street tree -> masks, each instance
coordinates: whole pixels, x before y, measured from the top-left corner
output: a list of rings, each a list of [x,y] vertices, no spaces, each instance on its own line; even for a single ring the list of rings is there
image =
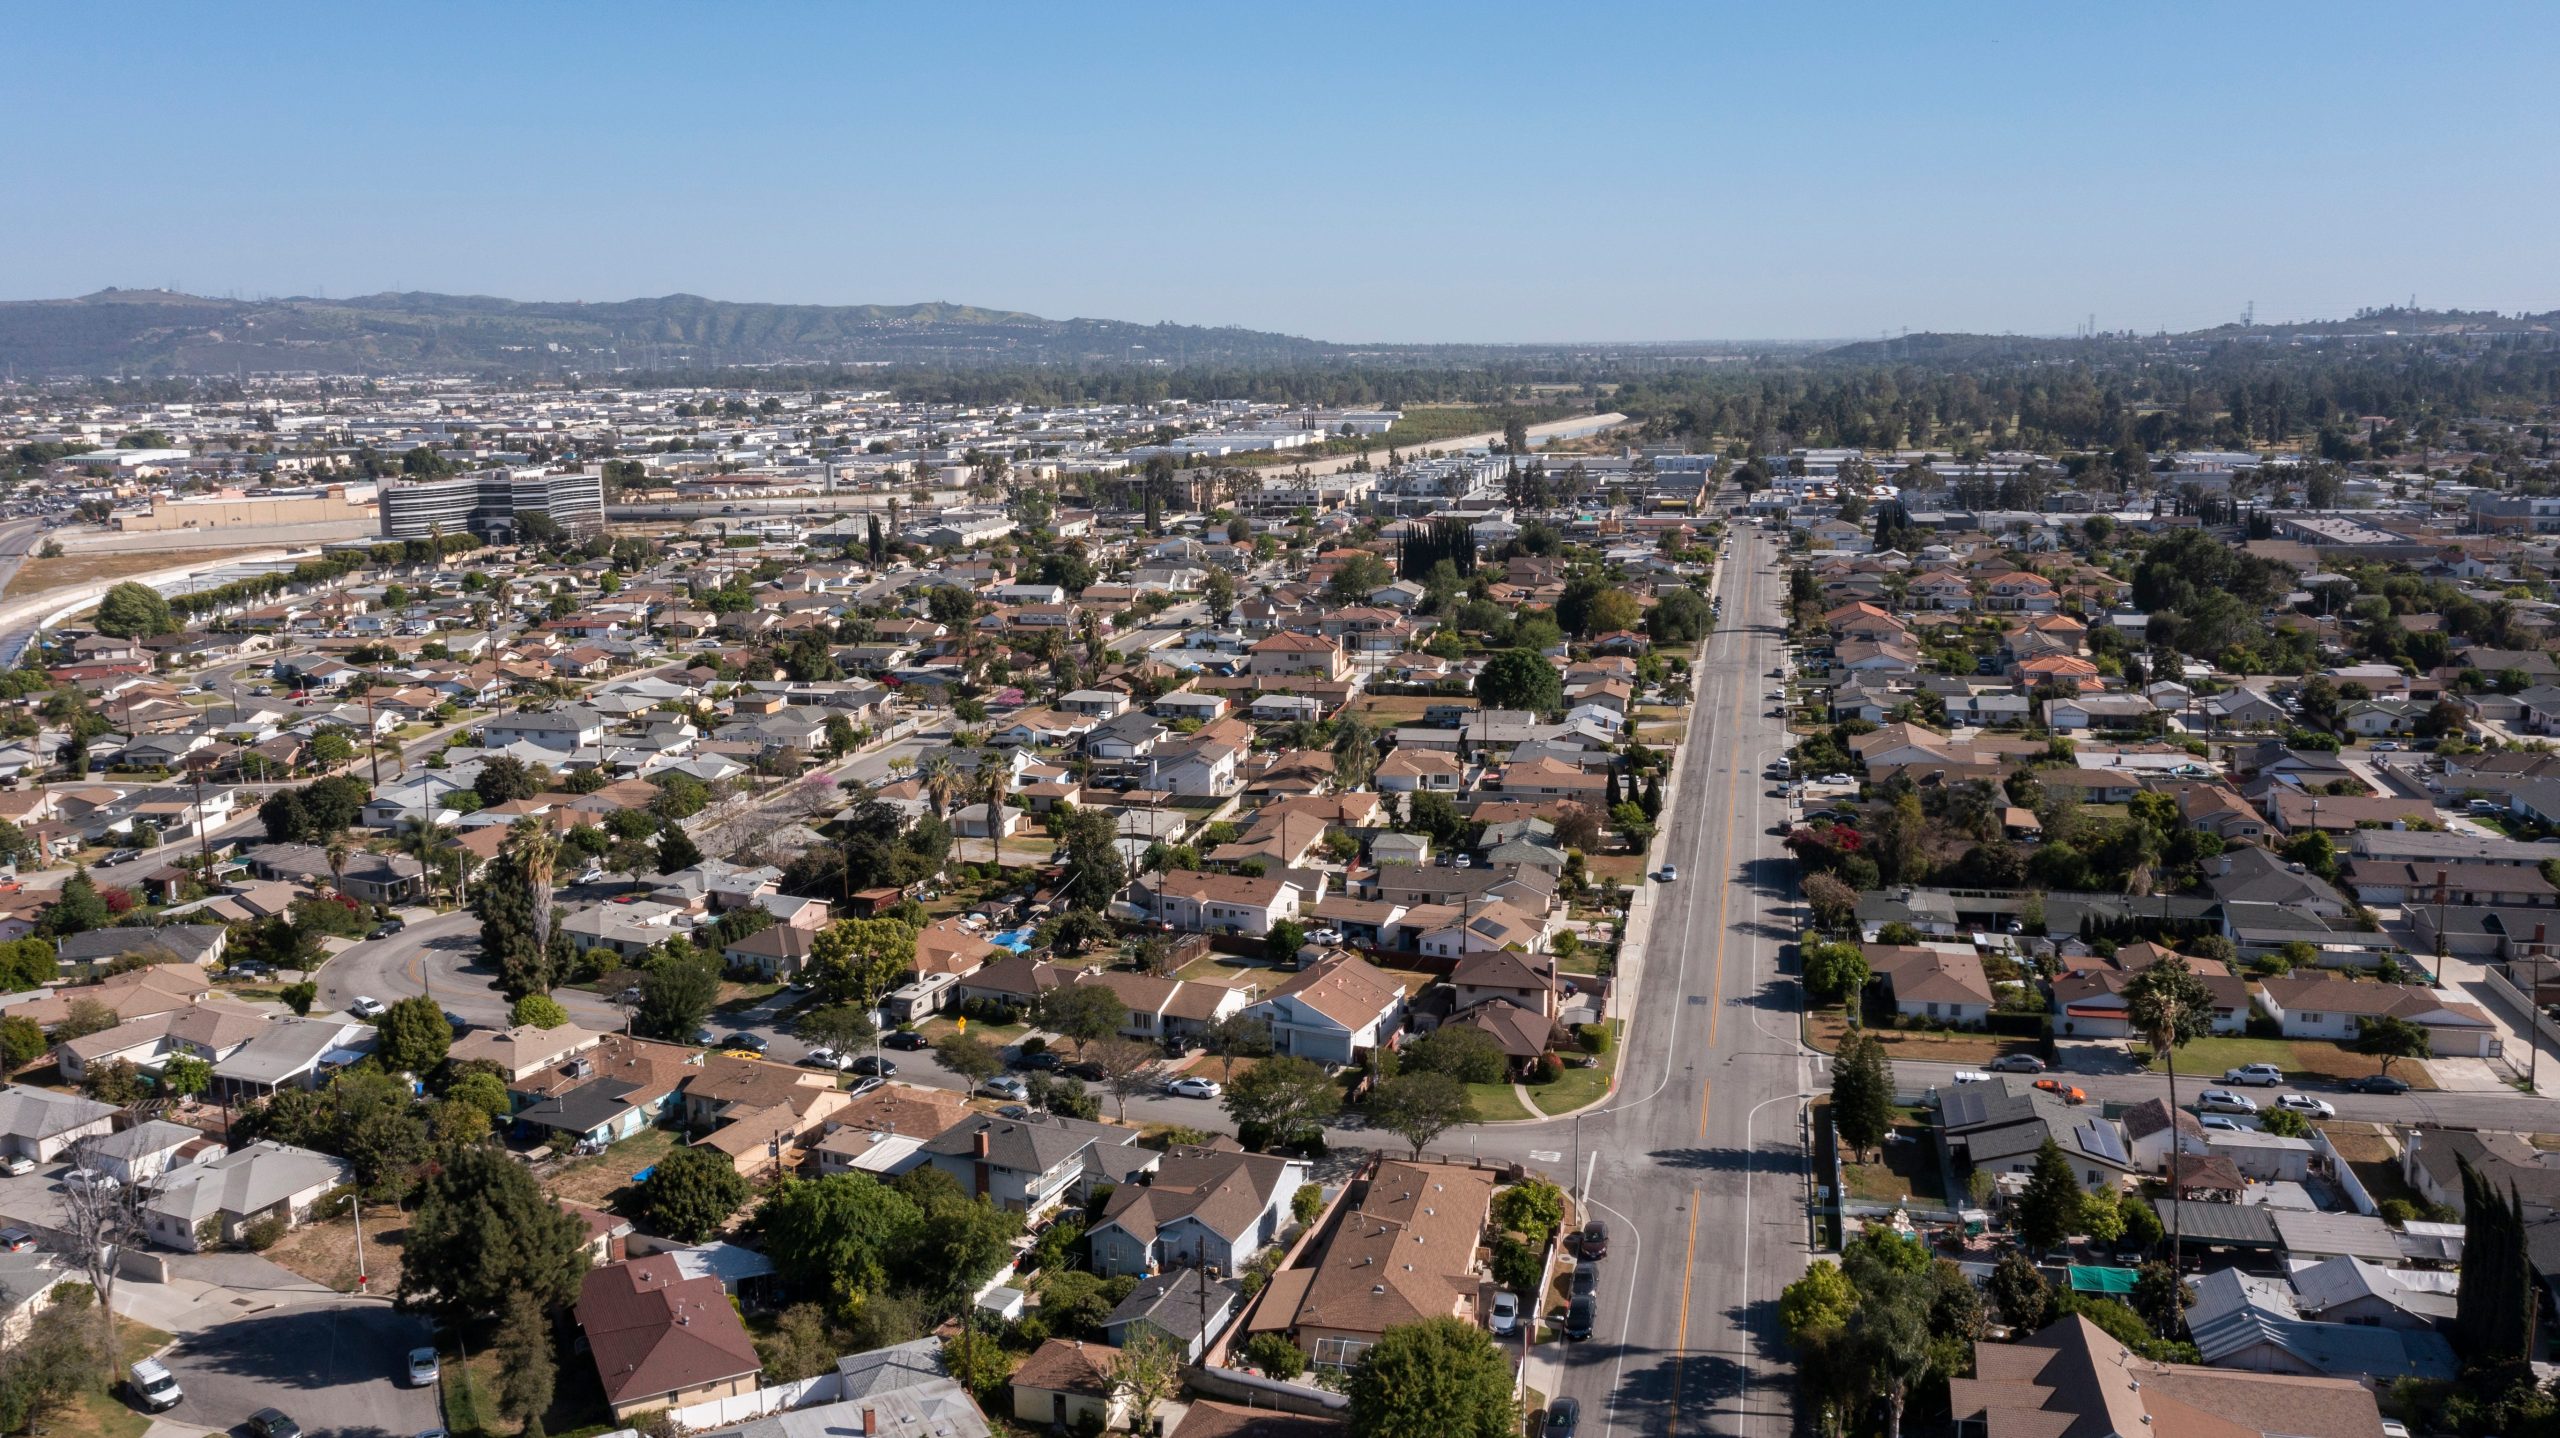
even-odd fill
[[[1894,1109],[1894,1077],[1880,1039],[1863,1029],[1853,1030],[1840,1046],[1833,1065],[1832,1119],[1841,1139],[1849,1143],[1862,1162],[1870,1150],[1883,1143],[1890,1132]]]
[[[1222,1103],[1239,1128],[1239,1135],[1249,1147],[1275,1147],[1295,1145],[1320,1135],[1325,1121],[1340,1110],[1340,1087],[1319,1065],[1293,1056],[1266,1059],[1227,1085]]]
[[[2178,1109],[2177,1049],[2208,1032],[2213,1019],[2212,994],[2183,955],[2172,953],[2143,970],[2125,988],[2128,1024],[2164,1062],[2168,1081],[2168,1105],[2173,1112]],[[2168,1147],[2171,1197],[2182,1196],[2182,1145],[2173,1142]],[[2182,1266],[2182,1223],[2172,1221],[2172,1267]],[[2174,1221],[2183,1210],[2173,1204],[2171,1211]]]
[[[1377,1084],[1366,1105],[1371,1122],[1407,1141],[1416,1160],[1429,1145],[1452,1128],[1481,1121],[1465,1085],[1440,1073],[1398,1074]]]
[[[2391,1063],[2397,1059],[2424,1059],[2432,1053],[2431,1037],[2424,1027],[2409,1020],[2392,1016],[2361,1019],[2355,1044],[2357,1052],[2379,1058],[2381,1074],[2387,1075]]]
[[[935,1053],[945,1068],[966,1078],[973,1089],[1003,1071],[1003,1060],[996,1048],[976,1035],[955,1032],[942,1035],[934,1044]]]
[[[642,1032],[671,1042],[691,1043],[711,1013],[717,999],[721,977],[716,961],[698,959],[661,961],[643,976],[635,1020]]]
[[[1080,1052],[1117,1033],[1128,1018],[1128,1008],[1114,991],[1099,983],[1068,983],[1043,993],[1036,1009],[1040,1025],[1076,1044]]]

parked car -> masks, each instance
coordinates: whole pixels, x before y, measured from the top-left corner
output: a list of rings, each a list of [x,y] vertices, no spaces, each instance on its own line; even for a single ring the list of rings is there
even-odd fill
[[[1571,1272],[1569,1297],[1596,1296],[1600,1270],[1599,1262],[1592,1260],[1587,1260],[1576,1265]]]
[[[845,1060],[830,1048],[820,1046],[808,1050],[798,1061],[802,1065],[839,1070],[843,1067]]]
[[[33,1172],[36,1166],[35,1161],[23,1155],[12,1155],[0,1161],[0,1173],[12,1177],[19,1177]]]
[[[2086,1103],[2087,1095],[2085,1091],[2060,1079],[2052,1078],[2042,1078],[2035,1081],[2033,1087],[2062,1099],[2066,1104],[2077,1105]]]
[[[1019,1055],[1015,1062],[1022,1068],[1045,1071],[1054,1071],[1062,1065],[1063,1059],[1055,1050],[1043,1049],[1035,1052]]]
[[[367,939],[377,941],[396,935],[404,927],[400,921],[393,919],[376,926],[368,932]]]
[[[185,1397],[174,1374],[156,1359],[145,1358],[131,1365],[128,1371],[128,1386],[138,1404],[147,1411],[157,1412],[176,1406]]]
[[[2196,1102],[2196,1112],[2253,1115],[2259,1112],[2259,1105],[2248,1096],[2226,1090],[2211,1089],[2201,1092]]]
[[[2016,1073],[2039,1074],[2044,1071],[2045,1066],[2042,1060],[2036,1056],[2024,1054],[2006,1054],[1995,1059],[1987,1066],[1991,1071],[2001,1073]]]
[[[1596,1326],[1596,1295],[1587,1295],[1571,1299],[1562,1328],[1565,1338],[1570,1341],[1582,1341],[1591,1338]]]
[[[1016,1101],[1022,1101],[1028,1098],[1028,1085],[1022,1080],[1009,1075],[999,1075],[985,1081],[980,1087],[979,1092],[989,1096]]]
[[[1994,1074],[1982,1071],[1958,1071],[1951,1075],[1952,1082],[1958,1085],[1993,1082]]]
[[[407,1362],[407,1379],[410,1387],[425,1387],[437,1383],[440,1377],[440,1366],[437,1352],[431,1347],[421,1347],[409,1351]]]
[[[897,1071],[897,1063],[887,1058],[866,1055],[852,1061],[850,1071],[859,1076],[884,1078],[894,1076]]]
[[[1586,1263],[1605,1257],[1608,1247],[1608,1232],[1605,1222],[1594,1218],[1586,1224],[1581,1232],[1577,1246],[1579,1255]]]
[[[2328,1102],[2306,1094],[2292,1093],[2279,1096],[2275,1103],[2276,1107],[2315,1118],[2327,1119],[2336,1117],[2335,1107]]]
[[[2208,1130],[2232,1132],[2246,1132],[2246,1127],[2232,1118],[2217,1114],[2206,1114],[2199,1117],[2200,1126]]]
[[[746,1051],[760,1056],[769,1048],[769,1041],[761,1035],[746,1031],[737,1031],[727,1036],[723,1042],[724,1048]]]
[[[1677,881],[1678,877],[1677,865],[1666,863],[1660,873],[1660,881],[1668,883]]]
[[[898,1030],[885,1035],[881,1041],[884,1046],[906,1051],[920,1050],[930,1047],[931,1041],[922,1033],[912,1030]]]
[[[1173,1080],[1166,1085],[1166,1092],[1176,1096],[1213,1100],[1219,1098],[1223,1091],[1218,1083],[1201,1077],[1187,1075]]]
[[[2223,1076],[2223,1081],[2230,1084],[2271,1087],[2281,1084],[2284,1079],[2283,1071],[2273,1063],[2253,1063],[2229,1069]]]
[[[13,1226],[0,1230],[0,1251],[19,1253],[31,1251],[37,1247],[37,1239],[28,1229]]]
[[[1494,1296],[1488,1321],[1489,1330],[1497,1337],[1507,1337],[1516,1332],[1519,1320],[1520,1302],[1516,1294],[1506,1289],[1497,1291]]]
[[[104,1192],[121,1187],[120,1181],[111,1175],[99,1170],[88,1168],[76,1168],[65,1174],[62,1185],[67,1191],[82,1192],[93,1190]]]
[[[2389,1075],[2377,1074],[2354,1079],[2347,1086],[2351,1091],[2364,1094],[2396,1096],[2408,1093],[2411,1087],[2406,1081]]]
[[[387,1006],[371,996],[358,995],[349,1003],[349,1012],[355,1017],[361,1019],[371,1019],[378,1018],[387,1011]]]
[[[245,1424],[255,1438],[300,1438],[302,1431],[298,1423],[280,1410],[271,1407],[259,1410],[251,1415]]]
[[[1575,1438],[1579,1425],[1580,1407],[1578,1399],[1568,1396],[1556,1398],[1547,1411],[1544,1429],[1545,1438]]]

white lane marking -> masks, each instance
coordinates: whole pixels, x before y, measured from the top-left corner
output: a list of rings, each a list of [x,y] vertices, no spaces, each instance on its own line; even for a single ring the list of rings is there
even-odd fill
[[[1626,1295],[1622,1313],[1621,1336],[1610,1382],[1610,1390],[1601,1438],[1610,1438],[1621,1396],[1624,1391],[1623,1372],[1632,1332],[1633,1300],[1636,1284],[1631,1282],[1626,1285]],[[1642,1229],[1626,1216],[1610,1206],[1591,1199],[1590,1206],[1608,1213],[1616,1220],[1622,1230],[1635,1238],[1635,1247],[1631,1267],[1633,1272],[1642,1273]],[[1568,1371],[1572,1348],[1568,1344],[1560,1368]]]

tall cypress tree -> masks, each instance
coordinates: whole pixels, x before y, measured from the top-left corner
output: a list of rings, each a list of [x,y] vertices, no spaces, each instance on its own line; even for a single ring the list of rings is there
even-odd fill
[[[2534,1351],[2538,1311],[2521,1202],[2512,1185],[2502,1194],[2466,1161],[2458,1159],[2465,1209],[2465,1240],[2455,1322],[2455,1345],[2470,1365],[2493,1367],[2524,1362]]]

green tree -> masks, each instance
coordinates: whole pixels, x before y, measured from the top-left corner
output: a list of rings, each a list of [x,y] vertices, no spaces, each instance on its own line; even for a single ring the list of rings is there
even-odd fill
[[[1553,1183],[1531,1177],[1502,1190],[1493,1204],[1493,1217],[1498,1227],[1522,1234],[1533,1246],[1541,1247],[1553,1237],[1563,1220],[1565,1206],[1563,1193]]]
[[[986,1198],[966,1195],[948,1174],[928,1166],[901,1176],[895,1185],[921,1209],[921,1217],[898,1251],[904,1280],[947,1310],[958,1307],[1011,1257],[1011,1245],[1022,1229],[1022,1215],[997,1207]]]
[[[898,976],[914,964],[918,930],[912,925],[895,918],[839,920],[820,932],[812,944],[807,976],[825,1002],[870,1008],[891,987]]]
[[[170,1058],[164,1066],[161,1081],[161,1091],[174,1096],[191,1096],[205,1092],[211,1087],[213,1076],[211,1064],[204,1059],[188,1054],[179,1054]]]
[[[1416,1160],[1431,1143],[1452,1128],[1481,1121],[1466,1085],[1439,1073],[1414,1073],[1396,1075],[1377,1084],[1368,1099],[1367,1110],[1371,1123],[1406,1140]]]
[[[873,1041],[878,1032],[867,1009],[851,1004],[835,1004],[813,1010],[801,1018],[796,1027],[797,1034],[806,1042],[829,1049],[841,1055],[849,1055]]]
[[[1862,1159],[1889,1135],[1894,1114],[1894,1076],[1880,1039],[1862,1029],[1852,1031],[1841,1045],[1833,1063],[1832,1121],[1841,1139],[1849,1143]]]
[[[317,1001],[319,990],[316,982],[306,980],[282,987],[279,993],[280,999],[299,1016],[308,1016]]]
[[[1986,1294],[2004,1324],[2022,1333],[2037,1333],[2054,1318],[2055,1303],[2053,1287],[2024,1250],[2013,1248],[2004,1251],[1986,1282]]]
[[[2458,1170],[2463,1189],[2465,1241],[2459,1266],[2460,1278],[2452,1335],[2456,1349],[2472,1364],[2485,1368],[2525,1362],[2535,1351],[2535,1333],[2539,1309],[2524,1206],[2512,1183],[2503,1192],[2458,1155]]]
[[[647,1182],[640,1186],[638,1207],[641,1220],[657,1231],[689,1244],[709,1240],[748,1198],[751,1186],[728,1156],[715,1148],[694,1145],[679,1147],[657,1162]]]
[[[1509,1061],[1499,1042],[1483,1030],[1459,1024],[1446,1024],[1405,1047],[1398,1067],[1401,1073],[1442,1073],[1463,1083],[1502,1083],[1509,1075]]]
[[[1778,1310],[1783,1332],[1791,1344],[1802,1347],[1816,1334],[1841,1329],[1856,1306],[1859,1295],[1836,1264],[1828,1259],[1816,1259],[1800,1278],[1783,1289]]]
[[[0,1060],[10,1072],[26,1067],[47,1051],[48,1045],[42,1028],[32,1020],[20,1015],[10,1015],[0,1018]]]
[[[2431,1037],[2424,1027],[2406,1019],[2385,1016],[2360,1020],[2355,1045],[2357,1052],[2380,1059],[2380,1072],[2387,1075],[2391,1061],[2398,1059],[2424,1059],[2432,1053]]]
[[[946,1069],[965,1077],[973,1088],[994,1077],[1004,1067],[1001,1055],[994,1047],[974,1034],[955,1032],[945,1034],[935,1041],[935,1054]]]
[[[1531,649],[1508,649],[1491,657],[1475,682],[1475,695],[1483,706],[1494,709],[1521,710],[1546,715],[1561,709],[1563,700],[1561,675],[1543,654]]]
[[[426,1075],[444,1060],[453,1038],[452,1027],[436,1000],[422,995],[401,999],[392,1004],[377,1021],[376,1055],[390,1071]]]
[[[86,867],[76,868],[66,880],[53,903],[44,910],[37,923],[37,933],[49,939],[109,927],[115,917]]]
[[[783,1278],[801,1291],[831,1293],[842,1306],[886,1288],[899,1248],[922,1218],[922,1210],[903,1193],[863,1173],[842,1173],[811,1180],[788,1179],[759,1205],[754,1221],[761,1244]]]
[[[1003,1387],[1013,1368],[1013,1359],[995,1336],[973,1327],[965,1327],[945,1336],[942,1341],[940,1355],[945,1370],[965,1388],[982,1399],[991,1399]]]
[[[505,1082],[498,1074],[485,1068],[475,1067],[456,1078],[444,1092],[447,1100],[466,1104],[486,1114],[493,1123],[509,1118],[513,1104]]]
[[[1387,1329],[1354,1367],[1347,1383],[1351,1438],[1512,1438],[1521,1423],[1509,1361],[1483,1327],[1446,1315]]]
[[[1855,1003],[1866,986],[1870,972],[1861,948],[1853,943],[1810,940],[1799,945],[1802,976],[1808,1000],[1818,1005],[1838,1002]]]
[[[1063,804],[1050,822],[1057,845],[1057,861],[1064,867],[1057,896],[1066,906],[1079,911],[1100,913],[1128,881],[1127,865],[1119,850],[1118,817],[1107,811],[1082,809]]]
[[[177,632],[182,626],[167,600],[150,587],[135,581],[125,581],[112,586],[102,597],[98,606],[95,623],[99,633],[120,638],[136,638]]]
[[[1128,1009],[1111,989],[1096,983],[1067,983],[1043,993],[1037,1007],[1038,1020],[1043,1027],[1078,1045],[1080,1050],[1117,1034],[1128,1018]]]
[[[1266,1059],[1227,1085],[1221,1102],[1249,1146],[1291,1146],[1321,1135],[1323,1123],[1340,1109],[1340,1089],[1321,1067],[1305,1059],[1290,1056]]]
[[[708,1018],[719,994],[720,972],[716,962],[700,959],[661,961],[645,974],[635,1021],[645,1033],[670,1041],[689,1044]]]
[[[2084,1191],[2059,1145],[2049,1136],[2039,1149],[2033,1171],[2017,1203],[2014,1225],[2020,1241],[2029,1252],[2039,1254],[2050,1251],[2071,1235],[2084,1211]]]
[[[703,853],[681,826],[673,821],[663,821],[656,845],[657,870],[661,874],[670,874],[702,864],[704,858]]]
[[[1112,1361],[1109,1376],[1114,1395],[1129,1405],[1134,1432],[1151,1432],[1157,1411],[1179,1392],[1182,1355],[1164,1336],[1148,1327],[1140,1327]]]
[[[2278,1137],[2308,1138],[2313,1130],[2309,1120],[2303,1115],[2290,1109],[2270,1107],[2260,1115],[2259,1126],[2261,1131]]]
[[[541,1416],[550,1408],[557,1379],[551,1320],[538,1299],[530,1292],[518,1291],[507,1295],[503,1320],[493,1346],[499,1369],[497,1404],[500,1413],[519,1422],[527,1438],[539,1438]]]
[[[575,1299],[586,1264],[586,1226],[560,1210],[521,1163],[492,1147],[471,1147],[453,1151],[424,1179],[408,1229],[398,1296],[402,1309],[427,1312],[448,1323],[502,1311],[512,1293],[526,1293],[545,1313],[556,1313]]]
[[[516,1001],[509,1012],[513,1025],[548,1029],[561,1027],[569,1023],[570,1017],[564,1006],[547,995],[537,993],[524,996]]]

